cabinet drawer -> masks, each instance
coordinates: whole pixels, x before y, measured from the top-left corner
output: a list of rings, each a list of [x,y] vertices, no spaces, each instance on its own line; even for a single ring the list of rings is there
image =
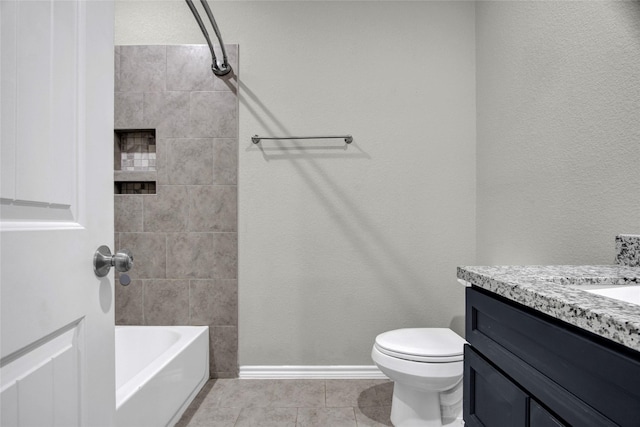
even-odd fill
[[[466,344],[464,354],[464,387],[463,416],[467,427],[523,427],[527,426],[526,420],[528,399],[526,394]]]
[[[569,424],[584,426],[638,426],[640,418],[640,388],[637,383],[640,376],[640,356],[633,355],[631,350],[609,345],[597,337],[515,303],[501,299],[490,293],[472,288],[467,288],[466,339],[472,346],[489,359],[513,380]]]
[[[472,427],[565,427],[567,426],[545,409],[537,402],[529,397],[527,392],[514,383],[469,346],[466,344],[464,356],[464,391],[463,414],[466,425]]]

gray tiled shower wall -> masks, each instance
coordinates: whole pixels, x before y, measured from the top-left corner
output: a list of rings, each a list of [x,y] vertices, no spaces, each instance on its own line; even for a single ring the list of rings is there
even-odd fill
[[[204,45],[182,45],[178,46],[115,46],[115,126],[117,130],[156,129],[156,195],[115,195],[115,247],[130,249],[134,255],[135,263],[130,273],[132,281],[128,287],[116,285],[116,323],[132,325],[208,325],[210,329],[211,377],[237,377],[238,320],[237,311],[237,170],[238,149],[237,45],[226,45],[233,73],[220,79],[212,74],[209,49]]]

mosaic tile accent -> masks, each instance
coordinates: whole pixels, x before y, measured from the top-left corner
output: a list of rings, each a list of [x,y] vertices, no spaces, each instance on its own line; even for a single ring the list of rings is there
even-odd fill
[[[134,171],[141,172],[156,171],[156,147],[155,132],[151,131],[142,131],[140,132],[119,132],[119,150],[121,154],[121,159],[120,170],[125,171]]]
[[[640,306],[589,293],[579,287],[592,288],[596,285],[603,287],[610,285],[640,285],[640,268],[617,265],[598,266],[468,266],[458,267],[457,277],[462,280],[511,300],[640,352]]]
[[[640,267],[640,235],[634,235],[623,234],[616,236],[616,258],[615,260],[618,265],[623,265],[633,267]]]

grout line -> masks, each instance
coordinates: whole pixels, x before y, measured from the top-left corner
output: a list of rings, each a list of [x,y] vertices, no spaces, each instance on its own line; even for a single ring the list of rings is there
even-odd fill
[[[324,401],[324,407],[327,408],[327,382],[328,381],[324,380],[324,394],[325,398]]]
[[[168,91],[167,88],[168,61],[167,49],[167,45],[164,45],[164,55],[165,59],[164,64],[164,73],[163,71],[164,79],[163,77],[164,83],[164,91],[166,92]]]
[[[184,186],[186,191],[187,197],[186,195],[187,211],[186,222],[185,227],[188,232],[190,232],[191,227],[191,208],[192,202],[191,204],[193,193],[189,187],[190,187],[188,184]]]
[[[225,187],[235,187],[238,185],[236,184],[221,184],[217,183],[209,184],[205,184],[183,183],[168,183],[166,184],[160,184],[159,186],[165,187],[176,186],[183,186],[204,187],[214,186]],[[117,196],[121,196],[126,195],[128,194],[114,194]]]
[[[169,260],[168,253],[168,248],[169,250],[168,243],[168,233],[165,233],[165,275],[164,273],[165,279],[168,279],[168,276],[167,271],[168,265],[167,265]]]
[[[145,303],[146,284],[146,280],[142,279],[141,278],[142,294],[142,308],[141,306],[142,312],[142,324],[145,325],[146,325],[145,313],[145,306],[144,301]]]
[[[162,233],[167,235],[188,234],[195,234],[218,235],[236,235],[239,233],[236,231],[168,231],[163,233],[162,231],[152,231],[150,232],[126,232],[129,234],[149,234],[153,233],[155,234]]]
[[[234,427],[238,425],[238,422],[240,418],[241,413],[242,413],[245,408],[245,406],[241,407],[239,412],[234,422]]]

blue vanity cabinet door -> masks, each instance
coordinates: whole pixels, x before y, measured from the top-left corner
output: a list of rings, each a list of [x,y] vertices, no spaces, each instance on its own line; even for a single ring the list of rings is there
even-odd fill
[[[466,344],[464,356],[464,390],[463,413],[466,426],[477,427],[566,427],[567,425],[559,420],[528,395],[526,391],[513,382],[471,347]]]
[[[530,400],[529,413],[529,418],[530,422],[529,427],[562,427],[566,425],[562,423],[551,414],[543,408],[534,400]]]
[[[525,393],[469,346],[465,344],[464,355],[464,387],[463,416],[467,427],[526,427],[528,398]]]

